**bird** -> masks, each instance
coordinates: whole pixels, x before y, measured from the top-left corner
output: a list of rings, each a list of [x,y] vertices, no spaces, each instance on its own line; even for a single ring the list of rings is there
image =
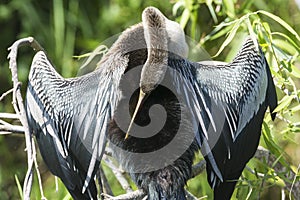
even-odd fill
[[[43,159],[50,171],[61,179],[71,195],[75,199],[97,199],[97,191],[94,179],[96,173],[99,168],[100,163],[107,141],[107,134],[109,127],[109,123],[113,118],[115,110],[122,95],[119,88],[122,76],[129,70],[137,66],[141,66],[146,62],[151,63],[152,57],[148,58],[147,48],[152,44],[147,44],[143,33],[149,31],[144,29],[143,24],[139,23],[123,32],[104,57],[100,61],[96,70],[92,72],[79,77],[71,78],[64,78],[57,73],[52,63],[44,51],[40,51],[35,54],[31,66],[28,78],[28,85],[26,95],[26,112],[30,130],[35,136]],[[187,46],[177,44],[177,32],[172,30],[175,25],[175,30],[180,27],[177,23],[168,20],[166,26],[169,31],[168,39],[169,45],[179,54],[186,56]],[[143,18],[148,19],[147,14]],[[167,29],[161,29],[162,33]]]
[[[97,199],[97,192],[94,180],[107,140],[113,151],[113,155],[120,164],[130,175],[139,188],[143,189],[148,196],[148,200],[186,200],[184,187],[191,174],[192,166],[195,155],[200,149],[207,163],[208,182],[214,190],[214,199],[230,199],[237,180],[245,166],[256,150],[258,144],[263,117],[268,106],[273,111],[277,103],[275,88],[268,64],[258,43],[253,37],[249,37],[231,63],[212,61],[192,62],[187,59],[188,50],[183,31],[178,24],[166,18],[157,8],[149,7],[142,12],[142,23],[125,30],[99,63],[95,71],[80,77],[65,79],[58,74],[43,51],[38,52],[34,57],[30,71],[26,99],[26,110],[30,129],[35,135],[43,158],[50,171],[61,179],[74,199]],[[273,120],[276,115],[272,113]]]

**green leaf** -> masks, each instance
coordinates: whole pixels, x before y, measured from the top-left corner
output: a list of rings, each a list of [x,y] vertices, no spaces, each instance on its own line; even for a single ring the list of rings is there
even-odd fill
[[[264,120],[263,124],[262,131],[263,134],[262,135],[264,139],[264,141],[269,151],[274,155],[275,155],[279,162],[285,166],[288,167],[288,165],[283,157],[281,152],[284,152],[282,148],[278,146],[274,140],[270,129],[266,122]]]
[[[299,52],[300,52],[300,46],[295,43],[290,37],[283,33],[279,32],[273,32],[272,35],[277,35],[282,37],[287,40],[288,40],[288,42],[292,45],[293,45],[294,48]]]
[[[239,20],[239,21],[235,23],[235,24],[231,30],[228,36],[221,46],[219,50],[213,57],[217,57],[224,49],[232,40],[236,34],[237,31],[240,26],[240,24],[242,20]]]
[[[287,23],[279,17],[273,14],[263,10],[260,10],[256,13],[260,13],[269,17],[280,24],[285,28],[292,34],[296,37],[296,38],[300,43],[300,37],[296,31]]]
[[[201,43],[203,43],[207,41],[208,40],[213,40],[218,38],[226,34],[231,30],[235,23],[236,23],[240,20],[229,21],[231,22],[225,22],[228,21],[228,18],[227,18],[213,29],[209,34],[202,39]]]
[[[273,112],[278,112],[289,106],[291,102],[294,98],[294,96],[290,95],[291,96],[286,95],[288,96],[284,96],[277,107],[275,109]]]
[[[206,3],[210,13],[212,17],[215,24],[219,23],[218,22],[218,20],[214,9],[212,5],[212,1],[207,1]]]
[[[191,14],[189,9],[187,8],[185,8],[182,14],[180,21],[180,26],[184,29],[189,19],[190,15]]]
[[[290,54],[291,55],[295,55],[297,51],[292,44],[291,44],[285,40],[279,39],[273,39],[272,42],[282,50]]]
[[[300,70],[297,68],[299,67],[297,67],[293,64],[291,64],[291,68],[292,70],[291,74],[296,77],[299,78],[300,78]]]
[[[179,8],[181,7],[185,7],[183,6],[185,5],[183,1],[179,1],[175,3],[172,10],[172,13],[175,17],[177,13]]]
[[[246,20],[247,27],[250,34],[251,38],[254,43],[254,44],[256,48],[258,52],[259,50],[259,46],[257,40],[257,38],[253,30],[253,28],[250,21],[249,17],[247,17]]]
[[[64,40],[65,28],[65,23],[64,12],[63,1],[58,0],[54,0],[53,3],[53,13],[54,29],[54,33],[56,49],[57,57],[62,56],[63,54],[65,42]]]
[[[223,0],[224,5],[225,7],[226,13],[229,17],[234,18],[235,16],[235,11],[234,4],[233,0]]]
[[[15,179],[18,189],[19,194],[22,200],[23,198],[24,200],[23,196],[23,192],[22,187],[18,178],[16,174],[15,175]]]
[[[233,25],[228,25],[230,26],[225,26],[227,27],[223,28],[219,31],[214,34],[212,33],[207,36],[210,36],[209,40],[210,38],[210,40],[214,40],[223,36],[224,35],[226,35],[233,27]]]

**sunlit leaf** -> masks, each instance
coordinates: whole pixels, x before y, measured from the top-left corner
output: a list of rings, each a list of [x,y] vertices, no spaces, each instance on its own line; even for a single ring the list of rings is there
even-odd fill
[[[263,123],[262,136],[263,136],[265,144],[266,144],[268,149],[272,154],[276,156],[279,162],[285,166],[288,167],[288,165],[282,156],[282,153],[280,152],[285,152],[281,149],[282,148],[278,146],[274,140],[273,135],[272,137],[271,131],[268,125],[264,122]]]
[[[298,51],[300,52],[300,46],[295,43],[290,37],[283,33],[279,32],[272,32],[272,35],[277,35],[282,37],[288,41],[292,46],[293,44],[293,48],[294,48]]]
[[[299,78],[300,78],[300,69],[293,64],[291,64],[292,73],[291,74],[296,77]]]
[[[186,25],[189,20],[190,14],[191,14],[189,9],[185,8],[187,9],[184,9],[184,10],[181,17],[180,22],[180,26],[183,28],[185,28]]]
[[[263,10],[261,10],[257,12],[265,15],[271,18],[275,21],[282,25],[285,28],[292,34],[295,36],[298,41],[300,41],[300,37],[296,31],[287,23],[279,17],[273,14]]]
[[[213,57],[215,57],[219,55],[224,49],[232,40],[236,34],[237,31],[240,26],[240,21],[238,21],[233,27],[230,32],[226,39],[221,46],[219,50]]]
[[[207,1],[206,3],[210,13],[212,17],[215,24],[219,23],[218,22],[218,20],[214,9],[212,5],[212,1]]]
[[[180,8],[184,6],[184,1],[180,1],[176,2],[173,6],[172,13],[175,17],[179,9]]]
[[[277,107],[275,109],[273,112],[278,112],[285,108],[289,106],[291,102],[294,98],[294,96],[290,96],[292,95],[288,96],[284,96]]]
[[[18,175],[15,175],[15,179],[17,186],[19,194],[21,198],[22,200],[23,198],[23,192],[21,184],[17,176]]]
[[[295,49],[293,45],[292,45],[288,42],[286,40],[278,39],[273,39],[272,42],[278,47],[282,50],[283,50],[289,54],[289,55],[293,55],[296,54],[297,50]]]
[[[224,5],[226,10],[226,13],[229,17],[234,18],[235,16],[235,11],[234,4],[233,0],[223,0]]]

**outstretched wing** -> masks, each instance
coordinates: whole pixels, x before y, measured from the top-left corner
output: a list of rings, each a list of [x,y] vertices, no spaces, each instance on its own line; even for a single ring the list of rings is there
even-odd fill
[[[27,112],[30,128],[35,135],[39,145],[42,156],[50,171],[62,180],[74,198],[81,199],[97,199],[97,193],[94,181],[94,177],[100,162],[106,142],[106,134],[108,122],[111,118],[117,101],[117,94],[116,90],[118,79],[124,72],[126,66],[120,66],[120,70],[108,71],[106,67],[99,67],[96,71],[78,78],[64,79],[55,71],[44,52],[40,51],[35,56],[33,60],[30,73],[26,99]]]
[[[228,64],[207,61],[193,64],[195,72],[194,74],[197,84],[194,85],[198,100],[199,115],[199,121],[202,121],[199,131],[198,140],[202,142],[202,151],[207,161],[208,180],[211,186],[215,188],[219,186],[222,182],[226,183],[229,180],[234,180],[238,179],[245,165],[254,154],[257,148],[259,140],[263,118],[267,107],[269,106],[272,113],[277,104],[277,99],[274,84],[271,75],[269,67],[263,54],[256,41],[249,37],[238,54],[232,62]],[[274,120],[275,114],[271,114]]]

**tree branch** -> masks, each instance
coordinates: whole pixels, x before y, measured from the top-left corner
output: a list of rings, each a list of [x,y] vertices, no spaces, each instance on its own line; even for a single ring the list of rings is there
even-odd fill
[[[124,194],[114,197],[106,194],[103,194],[103,196],[104,196],[106,200],[127,200],[142,199],[145,195],[144,191],[140,189],[138,190]]]
[[[11,119],[18,119],[19,121],[20,117],[18,114],[13,113],[0,113],[0,118]]]
[[[8,125],[10,126],[4,125],[0,125],[0,136],[2,132],[3,133],[7,133],[5,134],[10,133],[10,134],[15,133],[24,134],[24,130],[23,126],[15,125]]]
[[[9,94],[13,92],[13,88],[3,93],[0,97],[0,101],[1,101]]]
[[[28,162],[27,166],[28,168],[23,187],[23,198],[26,200],[30,200],[30,194],[32,186],[33,178],[33,165],[35,160],[33,150],[32,137],[29,131],[28,123],[23,102],[23,100],[20,89],[20,83],[18,79],[17,62],[16,57],[17,59],[17,51],[20,46],[29,45],[36,50],[42,50],[42,47],[31,37],[18,40],[9,48],[10,52],[8,56],[9,62],[9,67],[11,71],[12,75],[13,89],[13,98],[12,103],[15,111],[19,116],[20,121],[23,126],[25,135],[25,139],[26,147]]]

